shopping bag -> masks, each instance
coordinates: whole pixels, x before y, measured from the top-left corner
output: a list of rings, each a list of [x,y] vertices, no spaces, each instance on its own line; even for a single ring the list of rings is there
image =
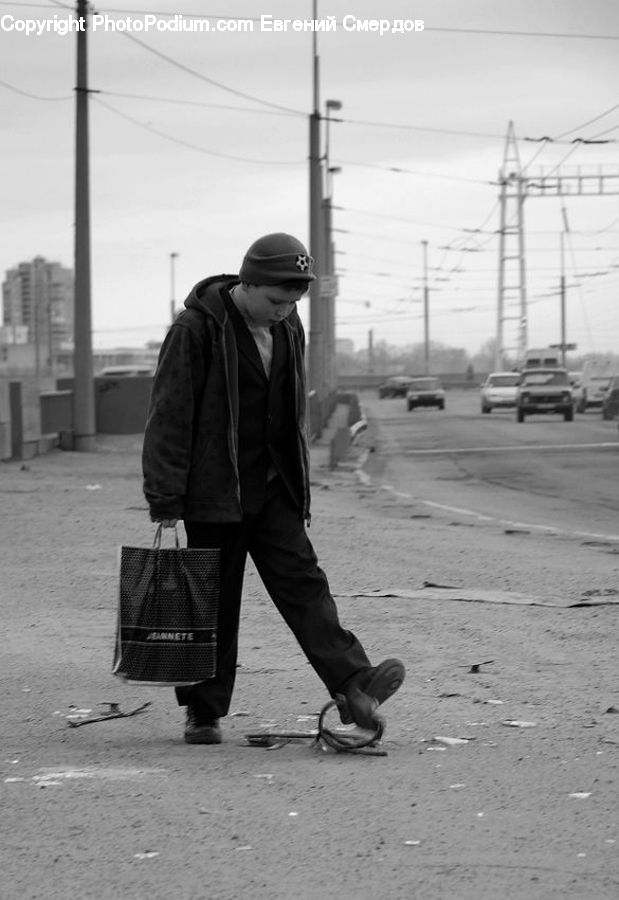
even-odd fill
[[[157,530],[152,548],[121,546],[118,608],[113,673],[127,681],[172,686],[188,685],[214,677],[216,666],[218,608],[219,604],[221,551],[217,549],[195,549],[181,548],[175,528],[175,548],[161,548],[162,525]]]

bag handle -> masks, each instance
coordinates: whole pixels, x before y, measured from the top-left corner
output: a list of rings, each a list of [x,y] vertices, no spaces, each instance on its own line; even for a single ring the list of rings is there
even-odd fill
[[[161,544],[163,529],[163,524],[159,523],[157,528],[153,542],[153,549],[157,550],[161,549]],[[178,526],[174,525],[175,549],[180,550],[181,548],[177,527]]]

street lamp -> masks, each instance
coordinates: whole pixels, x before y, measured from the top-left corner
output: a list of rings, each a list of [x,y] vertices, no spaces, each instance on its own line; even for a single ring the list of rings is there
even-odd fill
[[[323,410],[323,372],[324,368],[323,345],[322,299],[320,293],[322,229],[322,180],[320,142],[319,63],[317,34],[314,30],[312,34],[312,110],[309,117],[309,250],[314,259],[314,268],[315,280],[310,283],[309,336],[308,358],[309,368],[310,408],[310,429],[313,434],[320,437],[324,423]],[[317,0],[313,0],[313,20],[317,19]]]
[[[170,301],[171,323],[173,323],[175,318],[175,260],[180,255],[176,252],[172,252],[170,255],[170,294],[171,298]]]
[[[328,173],[329,167],[330,134],[330,123],[332,120],[330,114],[331,111],[340,111],[342,108],[342,104],[340,101],[332,99],[326,99],[326,113],[325,120],[326,124],[325,131],[325,151],[324,156],[326,168]],[[330,196],[329,186],[327,182],[327,196]]]
[[[336,385],[335,354],[335,266],[332,227],[332,203],[333,175],[341,171],[340,167],[330,166],[329,156],[331,111],[339,111],[342,107],[341,101],[329,99],[325,103],[325,137],[324,154],[322,158],[323,168],[323,184],[321,210],[322,238],[321,249],[322,263],[320,275],[321,312],[323,355],[322,361],[323,369],[323,383],[326,394],[327,410],[329,414],[335,403]]]

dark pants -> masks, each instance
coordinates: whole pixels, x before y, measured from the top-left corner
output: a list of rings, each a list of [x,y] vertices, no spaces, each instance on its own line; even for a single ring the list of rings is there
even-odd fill
[[[303,522],[278,477],[269,484],[265,504],[259,513],[245,516],[241,522],[232,524],[185,522],[189,548],[222,547],[222,583],[218,630],[217,670],[214,678],[189,687],[175,688],[179,705],[193,704],[205,717],[220,718],[228,713],[236,675],[241,597],[245,564],[248,552],[268,592],[280,613],[292,631],[309,661],[331,695],[353,674],[371,665],[357,637],[341,626],[325,574],[318,566],[315,552],[306,534]]]

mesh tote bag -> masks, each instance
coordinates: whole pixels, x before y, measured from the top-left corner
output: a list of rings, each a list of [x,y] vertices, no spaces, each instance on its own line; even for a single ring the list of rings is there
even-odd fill
[[[118,608],[113,673],[126,681],[171,686],[188,685],[214,677],[216,668],[217,624],[220,589],[221,550],[181,548],[175,528],[175,548],[161,548],[162,525],[159,525],[151,548],[121,546]]]

